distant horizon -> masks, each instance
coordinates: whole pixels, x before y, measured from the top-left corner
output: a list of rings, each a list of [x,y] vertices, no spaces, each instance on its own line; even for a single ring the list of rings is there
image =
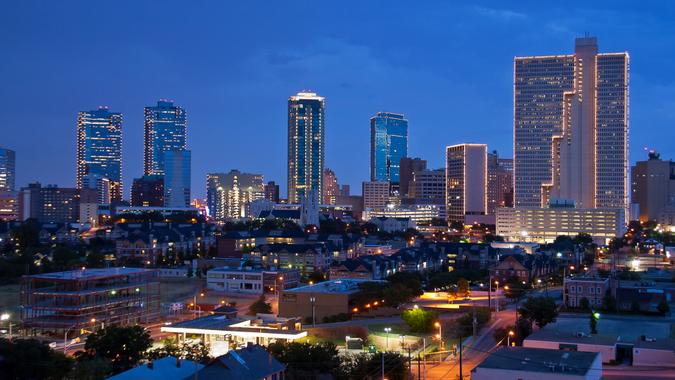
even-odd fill
[[[21,2],[6,6],[0,27],[6,59],[0,62],[0,99],[6,110],[0,115],[1,147],[16,151],[17,190],[33,182],[75,187],[76,127],[77,113],[107,106],[111,112],[122,112],[124,198],[128,200],[132,179],[143,176],[143,108],[167,98],[187,111],[187,149],[192,151],[192,198],[205,198],[206,173],[236,170],[260,174],[280,185],[280,196],[286,198],[287,97],[308,89],[326,98],[326,166],[335,172],[340,185],[347,184],[353,193],[360,193],[361,182],[369,180],[369,119],[378,112],[402,113],[409,122],[408,156],[427,160],[429,169],[444,168],[444,147],[465,142],[483,143],[504,158],[513,158],[513,59],[517,56],[573,54],[574,38],[587,32],[598,39],[600,53],[627,51],[630,55],[630,165],[648,158],[644,147],[658,151],[664,160],[675,159],[675,76],[674,3],[648,6],[613,4],[614,10],[580,2],[566,3],[566,7],[553,8],[534,2],[511,4],[456,5],[437,2],[416,5],[412,10],[405,2],[393,2],[386,7],[369,4],[320,4],[311,8],[298,4],[197,4],[188,6],[170,1],[161,7],[122,0],[113,7],[97,7],[81,1],[62,4]],[[292,14],[316,21],[316,27],[299,30],[288,22]]]

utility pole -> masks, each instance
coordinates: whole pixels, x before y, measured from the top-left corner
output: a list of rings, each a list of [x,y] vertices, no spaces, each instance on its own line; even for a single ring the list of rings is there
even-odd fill
[[[408,352],[408,357],[409,371],[412,379],[413,373],[413,371],[411,361],[412,361],[411,354],[411,348],[410,346],[407,348]]]
[[[421,356],[419,352],[418,353],[418,380],[421,380]]]
[[[463,351],[462,344],[462,337],[460,334],[459,341],[459,376],[460,380],[463,380],[462,363],[462,349]]]
[[[385,380],[384,373],[385,375],[384,368],[384,350],[381,354],[381,379],[384,380]]]
[[[492,277],[493,276],[489,276],[488,289],[488,309],[490,310],[492,309],[491,296]]]

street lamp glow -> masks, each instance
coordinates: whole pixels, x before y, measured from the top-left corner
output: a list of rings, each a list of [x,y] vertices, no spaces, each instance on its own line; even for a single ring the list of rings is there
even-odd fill
[[[600,314],[599,312],[595,312],[593,315],[595,319],[599,319],[600,318]]]
[[[9,319],[10,318],[10,314],[6,313],[2,313],[4,314],[0,315],[0,320],[4,321]]]

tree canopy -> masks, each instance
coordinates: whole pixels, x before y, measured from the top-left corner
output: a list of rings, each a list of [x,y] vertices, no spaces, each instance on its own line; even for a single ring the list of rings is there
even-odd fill
[[[542,328],[549,323],[555,322],[558,315],[557,307],[553,298],[549,297],[529,297],[518,310],[519,314],[524,318],[529,320],[540,328]]]
[[[138,326],[124,327],[112,326],[98,331],[88,336],[84,347],[85,351],[83,355],[80,356],[80,360],[87,360],[95,358],[101,358],[107,360],[111,365],[113,373],[119,373],[134,367],[140,360],[144,358],[145,352],[150,348],[152,341],[149,332],[142,327]]]

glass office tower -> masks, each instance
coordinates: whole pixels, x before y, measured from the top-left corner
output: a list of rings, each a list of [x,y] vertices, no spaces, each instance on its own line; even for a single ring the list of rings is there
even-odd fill
[[[110,188],[109,192],[111,200],[121,200],[123,192],[122,177],[122,114],[109,111],[107,107],[100,107],[96,110],[78,112],[77,127],[77,189],[83,188],[83,179],[88,176],[108,179]]]
[[[379,112],[370,119],[370,131],[371,135],[370,154],[370,165],[371,181],[388,182],[392,185],[393,189],[398,189],[400,181],[400,162],[402,158],[407,156],[408,130],[408,121],[403,114],[390,113],[386,112]]]
[[[187,150],[172,150],[164,152],[163,156],[164,162],[164,206],[169,208],[182,207],[190,207],[191,185],[191,151]]]
[[[300,203],[311,190],[316,190],[318,194],[323,194],[324,148],[325,135],[324,130],[325,98],[311,92],[302,92],[290,97],[288,103],[288,203]]]
[[[156,106],[149,107],[145,107],[144,162],[144,175],[165,175],[165,152],[175,150],[186,150],[186,114],[184,109],[175,105],[172,101],[160,100]]]

